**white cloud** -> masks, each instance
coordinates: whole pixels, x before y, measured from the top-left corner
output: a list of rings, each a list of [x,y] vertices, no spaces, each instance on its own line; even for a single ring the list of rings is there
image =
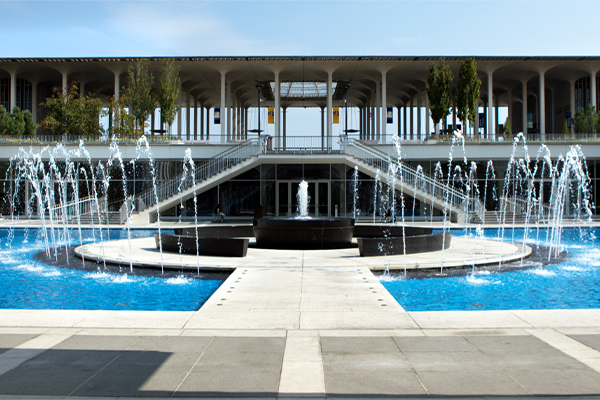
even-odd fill
[[[242,29],[253,29],[255,21],[250,20],[252,27],[248,24],[241,29],[227,22],[219,15],[209,10],[205,4],[193,4],[186,2],[176,3],[128,4],[113,9],[110,23],[113,29],[120,32],[124,41],[134,41],[146,48],[151,49],[155,56],[159,52],[163,55],[240,55],[263,54],[266,46],[261,41],[254,39],[248,34],[244,33]]]

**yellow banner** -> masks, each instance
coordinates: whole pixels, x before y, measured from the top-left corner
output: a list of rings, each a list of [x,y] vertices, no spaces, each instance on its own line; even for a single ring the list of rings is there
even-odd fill
[[[333,107],[333,124],[339,124],[339,107]]]
[[[268,124],[274,124],[274,107],[268,107]]]

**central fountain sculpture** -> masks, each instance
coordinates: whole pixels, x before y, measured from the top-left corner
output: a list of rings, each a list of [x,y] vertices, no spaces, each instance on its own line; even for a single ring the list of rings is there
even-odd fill
[[[298,217],[272,217],[257,219],[253,221],[256,244],[258,248],[279,249],[292,249],[307,250],[344,248],[351,247],[355,220],[351,218],[308,217],[308,204],[310,200],[308,192],[308,185],[307,181],[301,181],[297,194],[298,206]]]

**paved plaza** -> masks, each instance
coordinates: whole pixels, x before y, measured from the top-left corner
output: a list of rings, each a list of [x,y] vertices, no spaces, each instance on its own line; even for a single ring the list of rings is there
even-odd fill
[[[0,310],[0,399],[119,398],[208,397],[285,398],[326,397],[349,398],[524,398],[544,396],[600,398],[600,310],[406,312],[370,271],[379,260],[349,262],[349,255],[340,254],[338,262],[319,251],[253,255],[239,265],[226,265],[235,270],[199,311],[182,312],[89,311],[61,310]]]

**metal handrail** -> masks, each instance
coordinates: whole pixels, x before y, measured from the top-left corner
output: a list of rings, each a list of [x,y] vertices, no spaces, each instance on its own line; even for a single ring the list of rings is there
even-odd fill
[[[88,196],[86,197],[70,201],[64,204],[56,205],[51,207],[50,211],[54,220],[60,220],[64,216],[68,220],[97,211],[96,208],[96,200],[94,196]],[[108,206],[107,197],[98,198],[98,202],[101,212],[105,211]]]
[[[168,181],[162,183],[135,196],[136,210],[142,211],[180,192],[193,186],[194,183],[199,183],[230,167],[234,166],[247,159],[258,154],[262,151],[260,142],[256,139],[251,139],[239,144],[234,147],[223,152],[196,168],[194,177],[189,173],[181,174]]]
[[[424,192],[437,198],[442,201],[446,201],[453,206],[461,208],[465,208],[464,204],[468,204],[468,210],[464,210],[465,212],[474,211],[483,221],[484,209],[481,203],[461,192],[451,187],[437,179],[425,173],[420,173],[413,167],[403,162],[399,162],[397,176],[398,178],[402,177],[403,182],[412,186],[416,189]],[[354,139],[348,139],[345,148],[346,153],[363,161],[383,171],[389,171],[391,159],[389,155],[379,150],[362,143]]]

